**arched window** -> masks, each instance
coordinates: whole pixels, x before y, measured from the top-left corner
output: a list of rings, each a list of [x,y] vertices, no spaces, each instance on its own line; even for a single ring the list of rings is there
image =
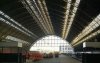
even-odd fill
[[[42,38],[35,42],[37,43],[33,44],[33,45],[30,49],[30,51],[38,51],[47,53],[51,52],[55,52],[55,51],[63,53],[67,53],[67,51],[73,51],[73,49],[69,43],[65,40],[64,40],[61,38],[57,36],[53,35],[50,35],[46,36]],[[68,49],[69,47],[70,49],[71,50]]]

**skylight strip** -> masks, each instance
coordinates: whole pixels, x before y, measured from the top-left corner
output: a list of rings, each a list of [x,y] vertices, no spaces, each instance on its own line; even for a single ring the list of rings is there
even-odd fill
[[[45,34],[48,34],[46,32],[48,32],[44,28],[41,23],[41,25],[39,19],[28,5],[27,5],[27,3],[24,1],[22,0],[21,2],[22,2],[22,3],[33,18],[33,19],[35,19],[40,28],[42,29]],[[39,24],[40,24],[40,25]]]
[[[14,25],[8,21],[0,17],[0,21],[1,21],[11,26],[25,34],[29,36],[31,36],[31,35],[27,33],[18,27]]]
[[[6,39],[19,42],[22,43],[29,44],[29,42],[25,41],[15,37],[11,36],[8,35],[5,39]]]
[[[37,9],[41,16],[41,19],[44,19],[42,21],[44,24],[47,30],[48,29],[49,29],[45,19],[43,12],[42,14],[43,10],[42,5],[41,6],[42,11],[41,12],[39,7],[38,7],[36,2],[35,1],[35,0],[34,1],[34,3]],[[40,0],[39,3],[40,5]],[[49,30],[49,31],[50,31],[51,30]]]
[[[66,14],[64,23],[62,33],[62,38],[66,39],[65,38],[65,35],[67,27],[67,22],[68,24],[67,20],[68,22],[68,17],[71,5],[70,2],[71,4],[71,0],[68,0],[66,13],[64,14]]]
[[[82,38],[94,30],[98,27],[100,26],[100,21],[99,17],[100,19],[100,14],[87,26],[76,38],[72,41],[73,43],[77,42]]]
[[[40,1],[38,0],[38,3],[40,7],[40,9],[37,5],[37,4],[35,4],[38,9],[38,12],[39,10],[41,17],[42,15],[43,21],[43,22],[45,25],[45,26],[49,31],[49,33],[53,32],[51,30],[50,24],[49,24],[47,19],[45,15],[46,10],[45,12],[43,8],[43,7]],[[42,11],[40,11],[41,8]],[[35,2],[35,1],[34,0],[34,2]]]
[[[97,31],[86,37],[80,41],[74,44],[71,45],[75,46],[79,44],[82,43],[87,40],[99,34],[100,34],[100,30]]]
[[[74,6],[74,7],[71,13],[73,14],[69,16],[71,17],[69,20],[68,28],[66,33],[65,36],[65,40],[67,38],[69,31],[73,22],[75,15],[77,11],[78,5],[79,7],[80,0],[76,0],[76,1],[73,6]]]
[[[37,22],[39,26],[41,24],[43,28],[42,29],[45,30],[45,33],[49,34],[49,32],[45,26],[45,24],[43,22],[41,18],[39,18],[39,16],[38,16],[39,14],[37,13],[36,9],[33,7],[33,4],[29,0],[26,0],[27,3],[32,10],[38,19],[40,20]],[[44,28],[44,29],[43,29]]]
[[[13,19],[1,11],[0,10],[0,14],[4,16],[5,18],[9,19],[9,20],[17,25],[23,29],[27,32],[36,37],[37,37],[37,36],[24,27]]]
[[[48,24],[48,25],[50,28],[51,34],[54,34],[54,30],[52,25],[51,22],[48,12],[46,5],[45,0],[42,0],[44,1],[39,3],[41,3],[40,7],[41,6],[44,11],[43,10],[44,14],[44,15],[47,20],[46,20]],[[37,0],[39,1],[41,0]]]

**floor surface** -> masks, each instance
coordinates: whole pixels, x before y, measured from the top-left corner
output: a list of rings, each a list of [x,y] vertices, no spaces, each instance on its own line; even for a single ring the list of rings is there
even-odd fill
[[[63,55],[59,55],[59,58],[55,58],[45,59],[38,61],[32,63],[83,63],[71,57]]]

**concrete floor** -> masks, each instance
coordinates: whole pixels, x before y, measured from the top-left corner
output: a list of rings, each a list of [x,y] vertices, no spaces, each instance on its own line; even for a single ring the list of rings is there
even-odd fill
[[[32,63],[83,63],[79,61],[75,59],[74,59],[71,57],[63,55],[60,55],[59,58],[57,58],[45,59],[38,61]]]

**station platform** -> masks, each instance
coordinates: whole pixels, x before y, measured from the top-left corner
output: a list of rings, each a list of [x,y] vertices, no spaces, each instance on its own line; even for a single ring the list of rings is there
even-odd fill
[[[33,62],[31,63],[82,63],[82,62],[73,58],[69,56],[61,55],[59,55],[59,58],[55,58],[45,59],[39,61]]]

